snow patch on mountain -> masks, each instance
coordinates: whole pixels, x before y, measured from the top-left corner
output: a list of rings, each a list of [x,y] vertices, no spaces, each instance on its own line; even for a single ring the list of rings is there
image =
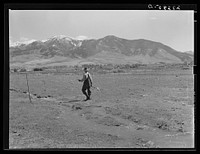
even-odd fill
[[[19,46],[23,44],[25,44],[26,45],[36,41],[38,40],[32,39],[31,40],[23,41],[12,42],[12,41],[9,42],[10,44],[9,43],[10,47],[14,47]]]
[[[82,42],[79,42],[77,45],[79,48],[82,44]]]
[[[43,43],[47,41],[47,39],[42,40],[40,41],[43,42]]]
[[[45,42],[52,40],[64,40],[62,39],[69,41],[71,41],[72,42],[73,40],[80,41],[92,39],[91,37],[81,35],[73,38],[74,37],[70,37],[65,35],[55,35],[57,36],[53,36],[47,39],[41,40],[40,41],[44,43]],[[31,43],[38,40],[32,39],[30,39],[32,40],[19,41],[13,42],[11,39],[9,42],[9,46],[12,47],[20,46],[20,45],[24,44],[26,45]],[[82,42],[79,42],[78,45],[74,43],[72,43],[73,45],[77,46],[81,46]]]
[[[58,35],[56,36],[51,37],[47,40],[51,40],[54,39],[59,40],[64,39],[70,41],[73,39],[69,37],[64,35]]]
[[[75,46],[77,45],[73,42],[70,43]]]

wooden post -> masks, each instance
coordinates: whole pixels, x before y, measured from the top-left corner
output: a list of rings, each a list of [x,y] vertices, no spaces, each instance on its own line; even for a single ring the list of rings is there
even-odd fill
[[[32,104],[31,99],[29,88],[28,80],[27,73],[24,74],[26,74],[26,78],[28,90],[29,98],[30,104],[31,102]]]
[[[46,87],[45,80],[42,80],[44,87],[44,92],[46,96]]]

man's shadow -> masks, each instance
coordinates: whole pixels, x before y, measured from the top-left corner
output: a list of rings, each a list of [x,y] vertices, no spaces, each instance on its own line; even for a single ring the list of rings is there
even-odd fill
[[[72,103],[77,102],[81,102],[83,100],[74,99],[76,100],[70,100],[66,102],[68,103]]]

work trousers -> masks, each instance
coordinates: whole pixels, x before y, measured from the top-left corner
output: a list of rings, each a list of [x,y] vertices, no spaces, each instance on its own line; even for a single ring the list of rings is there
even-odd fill
[[[91,95],[90,86],[86,84],[84,84],[83,83],[82,92],[87,98],[90,98]]]

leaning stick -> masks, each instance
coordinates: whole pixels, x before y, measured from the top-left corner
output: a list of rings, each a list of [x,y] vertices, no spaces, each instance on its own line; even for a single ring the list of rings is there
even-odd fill
[[[26,78],[28,90],[29,98],[30,104],[31,102],[32,104],[31,99],[29,88],[28,80],[27,73],[24,74],[26,74]]]

